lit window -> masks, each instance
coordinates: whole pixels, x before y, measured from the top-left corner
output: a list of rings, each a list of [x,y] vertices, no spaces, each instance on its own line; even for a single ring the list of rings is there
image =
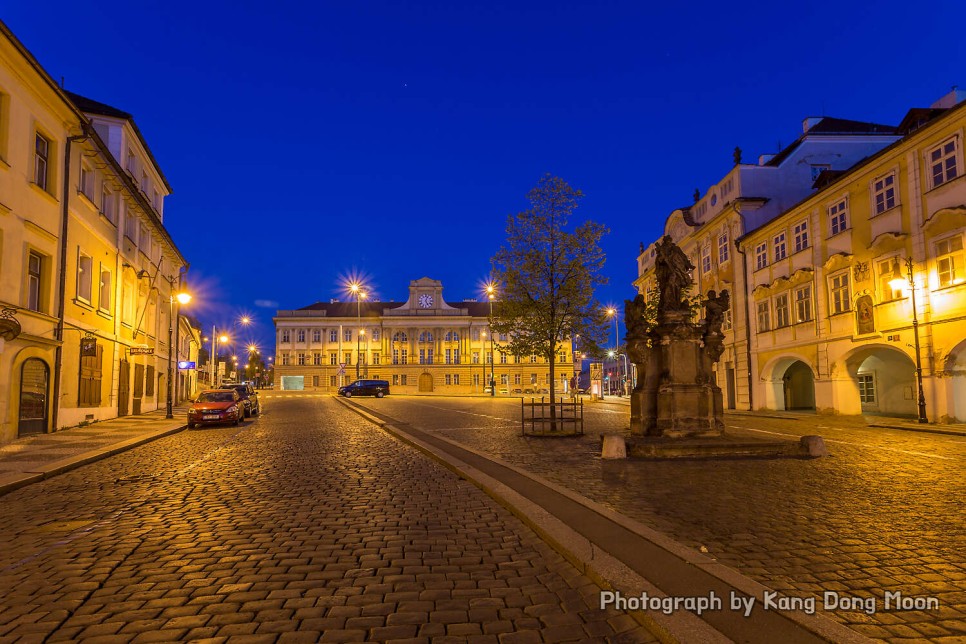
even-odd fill
[[[757,303],[757,312],[758,332],[770,331],[770,314],[768,301],[767,301]]]
[[[807,220],[799,223],[794,226],[794,240],[795,252],[802,251],[808,247],[808,229]]]
[[[786,243],[786,237],[785,232],[781,232],[773,238],[774,257],[774,261],[778,262],[787,256]]]
[[[847,207],[847,199],[844,199],[828,208],[830,233],[833,236],[845,230],[848,224],[847,219],[848,210]]]
[[[897,256],[878,262],[878,271],[879,275],[882,301],[890,301],[904,298],[903,297],[902,289],[894,289],[891,283],[895,276],[896,270],[899,269],[901,276],[902,272],[902,266]]]
[[[302,366],[306,365],[306,357],[305,353],[298,353],[297,356],[297,365]]]
[[[944,287],[964,282],[964,263],[963,242],[961,236],[956,236],[936,242],[936,261],[939,286]]]
[[[112,276],[110,269],[105,269],[102,264],[100,272],[99,294],[98,307],[101,311],[108,312],[111,310]]]
[[[343,336],[343,341],[346,342],[350,342],[352,339],[352,333],[351,329],[344,329]]]
[[[298,329],[296,332],[297,342],[302,343],[304,343],[306,339],[306,333],[304,329]]]
[[[870,374],[860,374],[858,377],[858,383],[861,403],[876,403],[874,375]]]
[[[756,246],[755,251],[756,269],[761,269],[767,266],[767,242],[762,242]]]
[[[291,340],[291,334],[290,330],[286,329],[283,329],[281,333],[281,342],[286,343],[290,342]]]
[[[329,334],[329,342],[333,343],[338,342],[338,331],[335,329],[330,329]]]
[[[800,288],[795,291],[796,315],[796,321],[800,323],[812,320],[811,285],[807,285]]]
[[[776,327],[779,328],[789,326],[789,306],[787,294],[783,294],[776,296],[775,301],[776,323]]]
[[[28,256],[27,279],[27,309],[35,311],[41,311],[41,295],[42,283],[43,257],[37,252],[31,251]]]
[[[78,298],[89,303],[92,301],[93,273],[93,260],[91,256],[81,253],[78,254],[76,294]]]
[[[831,286],[832,314],[842,313],[850,310],[850,297],[849,276],[847,272],[832,277],[830,281]]]
[[[317,343],[321,342],[322,333],[321,329],[313,329],[313,343]]]
[[[710,273],[712,264],[711,263],[711,254],[709,246],[705,246],[702,250],[702,273],[705,274]]]
[[[929,174],[931,178],[932,187],[936,187],[950,181],[959,176],[957,147],[957,138],[952,138],[929,151],[928,156],[928,160]]]
[[[726,331],[731,330],[733,325],[732,318],[732,314],[730,308],[724,312],[724,316],[722,322],[722,331]]]
[[[874,216],[880,214],[896,206],[895,182],[895,173],[891,173],[882,177],[875,179],[872,184]]]

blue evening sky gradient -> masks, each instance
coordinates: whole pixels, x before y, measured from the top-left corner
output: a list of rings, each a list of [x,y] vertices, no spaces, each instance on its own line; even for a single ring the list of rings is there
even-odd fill
[[[348,275],[362,276],[380,300],[405,300],[409,281],[426,276],[442,280],[448,301],[476,297],[505,234],[506,216],[527,208],[526,194],[546,172],[559,176],[586,193],[575,220],[596,219],[612,230],[603,242],[610,284],[597,294],[604,305],[633,297],[639,242],[653,242],[671,210],[691,203],[695,187],[703,193],[732,167],[732,150],[740,145],[747,163],[796,140],[805,116],[823,115],[896,125],[910,106],[926,106],[965,80],[960,34],[966,3],[941,0],[924,5],[896,1],[819,3],[595,2],[155,2],[6,0],[0,17],[50,73],[68,89],[132,113],[174,191],[165,204],[165,225],[189,263],[194,312],[208,329],[248,312],[257,320],[250,334],[272,355],[272,317],[276,311],[346,297],[343,286]]]

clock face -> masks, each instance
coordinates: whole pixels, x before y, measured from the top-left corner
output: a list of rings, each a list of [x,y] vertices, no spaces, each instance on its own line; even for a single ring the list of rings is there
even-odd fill
[[[419,295],[418,303],[421,308],[429,308],[433,306],[434,299],[432,295],[427,294]]]

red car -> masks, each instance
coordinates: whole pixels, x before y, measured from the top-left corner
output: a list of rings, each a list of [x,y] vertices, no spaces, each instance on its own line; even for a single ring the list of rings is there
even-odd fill
[[[187,416],[187,427],[191,429],[199,425],[208,424],[229,423],[238,426],[244,416],[244,403],[235,389],[217,389],[202,391],[189,409]]]

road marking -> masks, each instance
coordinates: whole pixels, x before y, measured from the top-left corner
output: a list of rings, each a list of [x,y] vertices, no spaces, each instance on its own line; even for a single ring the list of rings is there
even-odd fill
[[[949,457],[909,450],[904,450],[893,448],[870,445],[835,439],[826,439],[825,442],[836,443],[880,450],[943,460],[949,460],[954,461],[959,459],[953,457]],[[748,431],[794,438],[801,438],[803,435],[797,435],[763,430],[734,425],[731,425],[731,427]]]

